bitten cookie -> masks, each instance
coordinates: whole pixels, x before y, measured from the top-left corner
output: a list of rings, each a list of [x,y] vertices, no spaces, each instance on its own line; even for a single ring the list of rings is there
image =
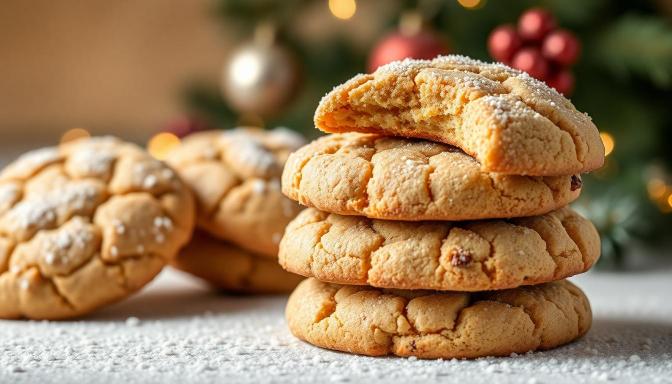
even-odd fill
[[[416,356],[422,358],[474,358],[484,356],[500,356],[556,347],[576,339],[585,334],[591,326],[592,316],[589,303],[581,290],[567,281],[562,281],[502,291],[475,293],[441,293],[430,291],[383,290],[367,287],[343,286],[321,282],[315,279],[308,279],[300,284],[290,297],[286,310],[286,316],[290,330],[297,337],[319,347],[373,356],[393,354],[400,356]]]
[[[300,206],[283,196],[280,190],[280,178],[283,166],[290,152],[304,144],[304,140],[297,134],[281,127],[268,131],[240,128],[235,130],[202,132],[188,136],[178,148],[169,155],[168,161],[193,190],[197,203],[197,224],[199,228],[217,237],[231,242],[250,251],[273,258],[277,257],[278,244],[286,225],[301,210]]]
[[[189,239],[194,225],[194,203],[188,188],[171,169],[134,145],[108,137],[81,140],[56,147],[50,147],[27,153],[0,172],[0,318],[61,319],[85,314],[99,307],[126,297],[149,282]]]
[[[288,271],[325,281],[343,284],[367,285],[384,288],[471,291],[506,289],[558,280],[587,271],[598,259],[600,252],[600,238],[593,224],[569,208],[564,208],[546,215],[508,220],[496,220],[465,222],[395,222],[332,214],[309,208],[304,211],[288,226],[280,247],[279,262]]]
[[[282,176],[282,191],[292,199],[321,210],[348,215],[357,215],[390,220],[463,220],[528,216],[543,214],[566,205],[580,195],[581,180],[579,176],[538,177],[507,175],[483,171],[477,161],[454,147],[429,141],[387,137],[375,134],[348,133],[331,135],[318,139],[290,155]]]
[[[315,124],[321,130],[332,133],[353,131],[422,138],[454,145],[476,158],[484,170],[509,174],[545,176],[578,174],[599,168],[604,163],[604,148],[597,129],[589,116],[576,110],[572,103],[553,89],[523,72],[498,64],[486,63],[461,56],[444,56],[431,60],[406,60],[382,66],[372,74],[359,75],[337,87],[323,98],[315,113]]]
[[[224,290],[246,293],[290,293],[302,279],[300,276],[284,271],[276,261],[250,252],[200,231],[196,231],[190,243],[182,250],[172,264],[177,268],[201,278],[213,285]]]

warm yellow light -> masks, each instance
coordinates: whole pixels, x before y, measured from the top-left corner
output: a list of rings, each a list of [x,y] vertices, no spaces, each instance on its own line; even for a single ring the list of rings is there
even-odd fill
[[[663,180],[657,178],[653,178],[647,182],[647,186],[648,194],[652,200],[658,200],[664,197],[667,190],[667,187]]]
[[[175,135],[171,133],[164,132],[154,135],[149,141],[147,145],[147,149],[151,155],[160,160],[163,160],[167,158],[168,153],[180,144],[180,139]]]
[[[329,8],[332,14],[337,18],[345,20],[349,19],[353,17],[356,11],[356,0],[329,0],[328,3]]]
[[[671,209],[672,207],[672,194],[670,194],[667,199],[667,203],[670,207]]]
[[[472,9],[472,8],[476,8],[481,4],[481,0],[458,0],[458,3],[465,8]]]
[[[602,141],[605,148],[605,156],[608,156],[613,151],[615,146],[615,142],[613,136],[610,134],[606,132],[600,132],[600,137]]]
[[[91,137],[88,131],[82,128],[72,128],[67,131],[61,136],[60,143],[64,143],[78,139]]]

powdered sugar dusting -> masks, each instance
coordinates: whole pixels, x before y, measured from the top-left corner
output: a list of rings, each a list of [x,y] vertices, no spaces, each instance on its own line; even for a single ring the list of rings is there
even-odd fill
[[[227,149],[224,154],[226,160],[236,169],[250,169],[254,175],[261,176],[265,176],[274,168],[278,167],[274,154],[267,149],[259,139],[248,133],[243,130],[232,130],[222,134],[222,140]]]
[[[306,140],[299,134],[285,127],[277,127],[267,132],[267,138],[274,146],[286,148],[291,150],[295,150],[304,145]]]
[[[544,117],[527,106],[523,101],[504,95],[489,95],[482,98],[482,101],[495,110],[492,115],[500,124],[505,125],[514,120],[522,120],[527,118],[542,119]]]
[[[60,160],[61,158],[57,147],[46,147],[27,152],[22,155],[2,171],[2,176],[12,178],[16,177],[21,178],[27,177],[37,170],[42,168],[47,165]]]
[[[0,184],[0,213],[5,209],[9,208],[14,202],[16,202],[19,197],[21,192],[18,185],[12,183]]]
[[[593,300],[596,319],[593,329],[583,339],[559,349],[500,358],[484,358],[473,360],[429,360],[398,358],[373,358],[315,348],[293,337],[289,332],[283,315],[286,298],[215,295],[193,281],[168,270],[151,286],[138,296],[83,320],[67,322],[11,321],[2,322],[0,328],[0,378],[6,383],[89,383],[92,377],[102,383],[125,382],[197,383],[205,382],[258,383],[298,383],[333,382],[382,384],[387,383],[590,383],[595,382],[618,383],[668,383],[672,366],[672,322],[672,307],[665,296],[671,287],[667,271],[637,277],[617,274],[595,274],[580,278],[580,284]]]
[[[111,173],[111,167],[117,155],[114,151],[108,148],[98,148],[90,146],[83,146],[72,153],[68,160],[68,167],[76,171],[78,174],[83,175],[98,177]]]
[[[19,202],[7,212],[0,223],[4,227],[9,229],[14,228],[25,230],[29,228],[46,228],[52,225],[57,218],[58,211],[65,207],[69,207],[76,211],[89,210],[93,208],[99,195],[99,191],[91,184],[87,182],[72,182],[63,185],[59,188],[49,191],[49,193],[32,196]]]

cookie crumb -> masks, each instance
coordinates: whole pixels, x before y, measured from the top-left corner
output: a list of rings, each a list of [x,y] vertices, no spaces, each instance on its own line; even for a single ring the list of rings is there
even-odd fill
[[[450,256],[451,265],[457,267],[463,267],[468,265],[472,262],[473,258],[471,252],[467,251],[462,248],[456,248],[451,251]]]

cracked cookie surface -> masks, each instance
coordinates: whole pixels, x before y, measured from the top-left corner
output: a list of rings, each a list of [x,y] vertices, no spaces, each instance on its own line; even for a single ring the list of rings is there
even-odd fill
[[[277,257],[278,244],[286,225],[301,209],[299,205],[283,196],[280,190],[280,177],[285,162],[290,153],[304,144],[303,137],[285,128],[278,128],[268,131],[250,128],[239,128],[227,131],[211,131],[196,133],[185,138],[180,146],[169,154],[167,161],[174,167],[194,192],[197,204],[197,227],[217,237],[231,242],[250,251],[273,258]]]
[[[177,268],[201,278],[216,287],[224,290],[245,293],[290,293],[302,279],[303,277],[284,271],[276,261],[264,256],[258,255],[201,231],[197,230],[189,244],[181,250],[177,258],[173,261],[173,265]]]
[[[565,208],[540,216],[507,220],[495,220],[464,222],[411,222],[389,221],[337,215],[308,208],[289,224],[280,246],[279,262],[288,271],[324,281],[342,284],[367,285],[384,288],[471,291],[506,289],[558,280],[587,271],[598,259],[600,252],[600,238],[593,224],[569,208]]]
[[[290,297],[286,309],[286,316],[290,330],[296,337],[320,347],[364,355],[377,356],[393,354],[400,356],[416,356],[420,358],[473,358],[485,356],[502,356],[534,350],[554,348],[583,336],[591,326],[592,316],[589,302],[581,290],[569,282],[561,281],[534,286],[494,292],[464,293],[425,291],[386,290],[367,287],[347,286],[325,283],[311,278],[301,283]]]
[[[174,171],[136,146],[110,137],[80,140],[27,153],[0,172],[0,318],[60,319],[86,314],[101,306],[124,298],[148,283],[189,239],[194,223],[194,203],[190,192]]]
[[[579,175],[546,177],[507,175],[483,171],[476,160],[454,147],[424,140],[389,137],[373,134],[348,133],[329,135],[318,139],[290,155],[282,176],[282,189],[287,196],[305,205],[334,213],[392,220],[465,220],[530,216],[543,214],[566,205],[578,197],[581,189],[581,180]]]
[[[323,98],[316,111],[314,121],[319,129],[332,133],[353,131],[422,138],[454,145],[476,158],[484,170],[509,174],[545,176],[577,174],[600,168],[604,161],[604,148],[597,129],[588,116],[576,110],[572,103],[553,89],[524,73],[501,64],[487,63],[461,56],[450,55],[430,60],[406,60],[382,66],[372,74],[362,74],[337,87]]]

